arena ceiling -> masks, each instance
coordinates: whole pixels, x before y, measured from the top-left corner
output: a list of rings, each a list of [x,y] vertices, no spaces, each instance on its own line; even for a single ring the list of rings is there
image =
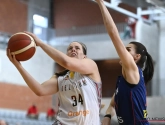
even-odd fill
[[[119,12],[123,14],[138,20],[142,20],[147,23],[151,23],[150,24],[155,21],[164,20],[165,20],[165,0],[105,0],[104,3],[107,7]],[[120,3],[124,3],[137,8],[137,12],[136,13],[130,12],[131,11],[125,9],[118,6]],[[143,15],[149,15],[150,18],[148,19],[143,18]],[[91,0],[93,1],[95,0]]]

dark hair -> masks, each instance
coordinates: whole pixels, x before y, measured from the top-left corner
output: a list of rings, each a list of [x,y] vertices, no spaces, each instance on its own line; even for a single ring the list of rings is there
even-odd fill
[[[81,42],[77,42],[80,44],[81,44],[81,47],[82,45],[84,55],[87,55],[87,48],[85,44]]]
[[[56,73],[55,74],[57,77],[62,76],[64,76],[69,70],[66,69],[66,70]]]
[[[84,43],[75,41],[76,42],[80,44],[81,44],[83,50],[83,54],[86,55],[87,55],[87,48],[85,44]],[[61,71],[63,72],[55,73],[55,74],[57,77],[62,76],[63,76],[70,70],[65,69],[67,70]]]
[[[133,42],[128,43],[130,44],[134,44],[135,46],[136,53],[141,55],[141,57],[139,61],[137,63],[138,66],[143,69],[143,72],[145,84],[146,84],[152,79],[154,72],[154,68],[153,61],[151,56],[147,51],[146,47],[142,44],[138,42],[133,41]]]

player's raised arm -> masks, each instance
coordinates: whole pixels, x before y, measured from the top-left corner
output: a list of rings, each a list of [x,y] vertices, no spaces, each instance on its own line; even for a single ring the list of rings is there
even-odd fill
[[[134,63],[134,59],[132,57],[128,52],[123,43],[119,35],[118,29],[117,28],[108,10],[105,5],[103,0],[96,0],[98,4],[101,11],[101,12],[105,26],[110,37],[113,43],[120,58],[122,62],[123,66],[123,67],[128,68],[135,68],[136,70],[136,64]]]
[[[94,74],[99,71],[98,70],[96,63],[91,59],[87,58],[86,51],[85,53],[86,47],[83,43],[81,43],[76,41],[71,43],[68,47],[67,50],[67,54],[64,53],[51,46],[44,43],[35,35],[33,33],[27,32],[26,33],[30,35],[34,38],[34,39],[37,45],[41,47],[53,60],[63,67],[67,69],[72,71],[81,73],[82,74],[91,75],[93,79],[99,82],[102,80],[96,78]],[[99,74],[96,75],[99,76]]]

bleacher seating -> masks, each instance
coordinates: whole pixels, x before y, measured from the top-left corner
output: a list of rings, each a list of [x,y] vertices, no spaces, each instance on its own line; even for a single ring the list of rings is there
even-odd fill
[[[30,119],[26,117],[26,111],[17,110],[3,109],[0,108],[0,119],[2,119],[6,121],[9,125],[52,125],[53,123],[53,121],[48,121],[46,118],[46,113],[41,113],[39,114],[39,118],[37,120],[33,119]]]

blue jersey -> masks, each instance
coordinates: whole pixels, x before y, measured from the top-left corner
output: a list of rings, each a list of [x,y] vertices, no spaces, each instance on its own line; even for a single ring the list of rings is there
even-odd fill
[[[137,68],[139,69],[140,79],[139,83],[136,85],[129,84],[124,78],[123,76],[120,76],[117,81],[115,96],[114,101],[115,99],[115,108],[118,121],[120,125],[149,125],[149,123],[146,118],[147,118],[147,113],[146,106],[147,108],[146,99],[146,89],[144,80],[143,73],[141,69],[142,68]]]

